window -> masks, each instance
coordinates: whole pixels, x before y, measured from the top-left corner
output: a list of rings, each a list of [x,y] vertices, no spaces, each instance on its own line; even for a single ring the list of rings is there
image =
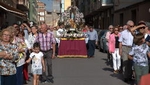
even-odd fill
[[[44,16],[44,12],[40,12],[40,15]]]
[[[136,10],[137,9],[131,11],[131,17],[134,23],[136,23],[137,19],[136,21],[137,13],[136,15]]]
[[[45,20],[44,17],[40,17],[40,21],[44,21]]]
[[[123,26],[123,21],[125,20],[123,18],[124,16],[122,12],[120,15],[120,25]]]

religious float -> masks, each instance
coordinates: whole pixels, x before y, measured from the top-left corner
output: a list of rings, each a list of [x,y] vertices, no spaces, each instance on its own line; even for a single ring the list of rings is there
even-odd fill
[[[61,18],[60,19],[60,24],[61,22],[64,23],[66,31],[67,32],[63,33],[62,37],[84,37],[85,36],[83,32],[82,31],[83,26],[85,21],[83,18],[84,17],[83,13],[79,12],[79,9],[75,6],[71,6],[66,9],[68,10],[65,10],[62,14]]]
[[[65,29],[66,31],[62,33],[60,40],[61,40],[60,43],[59,47],[58,56],[56,56],[60,58],[69,57],[83,57],[83,58],[87,57],[87,52],[85,40],[86,34],[83,32],[82,31],[83,26],[85,22],[86,21],[82,18],[84,17],[83,13],[79,12],[79,9],[75,6],[71,6],[69,7],[68,7],[66,11],[64,11],[61,15],[61,19],[60,17],[59,23],[64,23]]]

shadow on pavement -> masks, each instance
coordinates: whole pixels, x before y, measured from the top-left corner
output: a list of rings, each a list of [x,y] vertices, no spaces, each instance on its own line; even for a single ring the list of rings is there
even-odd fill
[[[112,60],[107,61],[109,60],[108,59],[102,58],[102,60],[104,60],[106,65],[112,67],[113,67],[113,65]]]

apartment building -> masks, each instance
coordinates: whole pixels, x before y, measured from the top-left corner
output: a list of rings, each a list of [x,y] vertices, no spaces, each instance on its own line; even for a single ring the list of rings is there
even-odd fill
[[[109,24],[113,24],[113,17],[112,19],[113,15],[113,0],[73,0],[73,1],[77,7],[78,7],[81,12],[83,12],[83,13],[85,17],[84,16],[86,23],[84,24],[89,24],[94,26],[94,28],[98,28],[105,29],[107,28]]]
[[[45,19],[46,11],[46,7],[45,9],[46,4],[40,1],[37,2],[38,8],[38,16],[37,20],[38,18],[38,23],[39,25],[43,23],[45,23]]]
[[[38,4],[37,4],[39,0],[29,0],[29,13],[28,18],[29,16],[29,21],[35,23],[33,24],[38,24],[38,9],[37,11],[38,7]]]
[[[85,19],[87,24],[90,23],[96,28],[107,29],[110,24],[117,25],[124,25],[129,20],[133,20],[137,25],[138,21],[143,20],[149,22],[150,22],[150,16],[149,18],[150,12],[150,1],[148,0],[72,0],[79,9],[80,11],[84,13]]]
[[[149,17],[150,13],[149,11],[150,5],[150,1],[148,0],[115,0],[114,7],[114,25],[118,25],[116,24],[122,25],[126,24],[127,20],[133,20],[136,25],[140,20],[144,20],[145,21],[150,22],[150,15]]]
[[[65,11],[65,9],[66,11],[68,7],[72,5],[71,4],[72,0],[60,0],[61,3],[60,4],[61,13]]]

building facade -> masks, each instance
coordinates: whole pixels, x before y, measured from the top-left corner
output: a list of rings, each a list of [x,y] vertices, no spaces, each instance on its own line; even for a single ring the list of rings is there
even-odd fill
[[[13,24],[14,23],[26,21],[27,19],[26,13],[24,11],[17,9],[17,6],[21,3],[18,3],[18,0],[0,0],[0,29],[2,29],[8,26]]]
[[[37,20],[38,18],[38,23],[39,25],[45,23],[46,10],[45,5],[46,7],[45,3],[44,3],[40,1],[37,2],[38,8],[38,15]]]
[[[29,21],[35,23],[33,24],[38,24],[38,10],[37,12],[38,5],[37,4],[38,0],[29,0],[29,13],[28,18],[29,16]]]
[[[114,20],[115,18],[114,23],[114,25],[118,25],[116,24],[122,25],[127,24],[125,23],[129,20],[133,20],[136,25],[137,25],[140,20],[144,20],[145,21],[150,22],[150,16],[149,18],[150,13],[149,11],[150,5],[150,1],[148,0],[119,0],[119,3],[118,0],[115,0],[114,11]]]
[[[89,24],[93,26],[95,27],[93,28],[99,28],[104,29],[108,28],[109,23],[110,24],[113,24],[113,0],[73,0],[73,3],[78,7],[81,12],[83,12],[85,20],[86,21],[85,24]]]
[[[150,13],[149,8],[150,10],[150,1],[148,0],[72,0],[76,6],[80,9],[81,12],[83,12],[85,17],[84,17],[86,21],[86,24],[90,24],[92,25],[96,28],[107,29],[110,24],[115,25],[124,25],[129,20],[133,20],[137,25],[138,21],[143,20],[149,22],[150,22],[150,16],[149,18]]]

